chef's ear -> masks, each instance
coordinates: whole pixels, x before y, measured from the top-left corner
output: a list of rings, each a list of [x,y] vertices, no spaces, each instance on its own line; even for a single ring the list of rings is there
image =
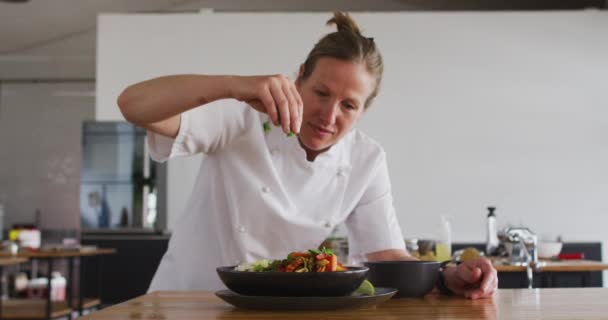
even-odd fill
[[[304,64],[301,64],[299,68],[298,75],[298,76],[296,80],[296,84],[300,84],[302,78],[304,74]]]

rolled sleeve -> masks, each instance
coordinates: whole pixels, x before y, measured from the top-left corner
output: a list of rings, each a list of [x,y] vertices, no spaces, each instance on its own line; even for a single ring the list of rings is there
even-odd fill
[[[154,161],[162,162],[177,156],[187,156],[199,153],[211,153],[225,146],[240,136],[248,129],[255,127],[254,122],[257,118],[253,113],[257,113],[245,104],[235,100],[221,100],[190,110],[181,114],[180,127],[177,135],[174,139],[149,131],[147,133],[147,140],[150,156]]]
[[[159,162],[163,162],[174,156],[184,155],[188,155],[186,144],[186,135],[189,117],[187,113],[181,113],[180,127],[177,136],[174,138],[164,136],[148,130],[146,138],[150,155],[153,160]]]
[[[353,257],[360,257],[353,259],[358,260],[366,254],[391,249],[405,249],[405,245],[401,229],[394,208],[390,182],[385,156],[382,156],[376,174],[373,178],[358,204],[345,222],[348,231],[349,247],[349,255]]]

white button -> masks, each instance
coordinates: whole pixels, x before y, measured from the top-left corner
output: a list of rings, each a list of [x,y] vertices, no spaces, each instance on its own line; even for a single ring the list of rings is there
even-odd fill
[[[331,228],[332,226],[330,222],[329,221],[325,221],[324,227],[325,226],[327,228]]]
[[[264,193],[268,193],[270,190],[267,186],[263,186],[261,189],[262,192]]]
[[[277,149],[272,149],[270,152],[272,156],[277,156],[279,154],[279,150]]]
[[[346,173],[344,169],[339,169],[337,174],[338,174],[339,177],[345,177],[346,175]]]
[[[238,226],[238,231],[241,233],[245,233],[246,231],[245,227],[243,226]]]

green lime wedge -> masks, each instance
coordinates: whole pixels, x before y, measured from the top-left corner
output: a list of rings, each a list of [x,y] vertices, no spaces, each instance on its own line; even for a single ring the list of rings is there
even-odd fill
[[[355,292],[362,295],[367,295],[371,296],[375,294],[375,289],[373,285],[368,280],[364,280],[357,290]]]

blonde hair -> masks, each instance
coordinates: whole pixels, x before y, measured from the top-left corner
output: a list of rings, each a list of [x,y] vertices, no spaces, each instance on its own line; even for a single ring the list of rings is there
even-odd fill
[[[319,40],[308,55],[304,63],[303,74],[299,77],[305,80],[311,75],[319,59],[325,57],[330,57],[345,61],[360,63],[364,64],[367,70],[375,79],[375,86],[372,92],[365,102],[365,108],[368,108],[379,89],[383,73],[383,59],[375,43],[373,38],[364,37],[356,23],[347,13],[339,12],[335,12],[333,18],[327,21],[327,25],[335,24],[337,28],[336,32],[329,33]]]

